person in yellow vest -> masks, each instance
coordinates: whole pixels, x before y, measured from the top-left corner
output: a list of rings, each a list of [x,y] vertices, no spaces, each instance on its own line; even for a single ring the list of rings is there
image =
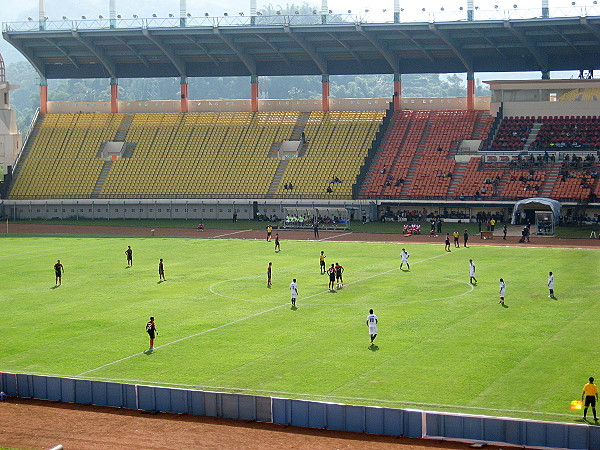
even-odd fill
[[[266,240],[269,241],[271,241],[272,237],[272,227],[273,226],[269,225],[266,230],[267,230],[267,236]]]
[[[454,244],[455,248],[459,248],[460,247],[459,242],[459,236],[460,236],[458,231],[454,231],[453,234],[454,240]]]
[[[598,400],[598,389],[594,382],[594,378],[590,376],[589,381],[584,387],[582,394],[582,401],[585,401],[583,415],[583,419],[586,420],[586,416],[589,405],[590,407],[591,405],[595,423],[598,422],[596,411],[596,403]]]
[[[494,232],[495,223],[496,225],[496,221],[493,217],[490,221],[490,231]]]

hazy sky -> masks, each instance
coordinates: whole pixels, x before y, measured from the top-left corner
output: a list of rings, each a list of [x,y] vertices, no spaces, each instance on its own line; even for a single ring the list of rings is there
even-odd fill
[[[400,0],[402,21],[459,20],[465,18],[466,12],[458,9],[462,6],[466,11],[467,1],[447,0],[426,0],[419,2]],[[533,17],[541,14],[541,1],[521,0],[473,0],[478,9],[475,13],[475,19],[500,19],[510,14],[510,17]],[[78,19],[85,15],[88,19],[100,16],[108,17],[109,0],[45,0],[46,16],[51,20],[61,20],[62,16],[66,16],[70,19]],[[337,13],[345,13],[350,10],[363,16],[365,21],[380,22],[393,20],[394,1],[390,0],[383,1],[351,0],[327,0],[327,8]],[[116,0],[117,12],[125,18],[131,18],[133,14],[143,17],[151,17],[154,13],[159,17],[166,17],[170,14],[179,16],[180,0]],[[240,11],[249,14],[250,1],[228,0],[187,0],[187,9],[193,16],[202,16],[207,13],[212,16],[221,16],[226,12],[230,15],[237,15]],[[38,18],[38,0],[1,0],[0,22],[27,21],[28,17]],[[583,9],[590,15],[600,15],[600,6],[592,6],[592,0],[581,1],[575,0],[575,8],[571,4],[573,0],[549,0],[551,16],[578,16]],[[275,8],[284,8],[307,3],[320,9],[322,0],[286,2],[257,0],[258,9],[271,5]],[[8,44],[4,40],[0,40],[0,51],[7,62],[23,60],[22,56]],[[515,77],[509,74],[497,75],[477,74],[477,78],[485,79]],[[539,73],[528,73],[527,78],[539,78]],[[555,79],[559,74],[552,74]],[[517,9],[513,8],[516,3]]]

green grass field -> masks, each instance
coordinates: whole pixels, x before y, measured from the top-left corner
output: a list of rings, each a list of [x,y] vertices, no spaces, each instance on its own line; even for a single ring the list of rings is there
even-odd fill
[[[401,244],[282,241],[282,252],[275,255],[272,243],[256,240],[151,238],[1,237],[1,255],[6,271],[0,292],[2,343],[0,353],[0,370],[205,389],[350,403],[565,421],[572,421],[580,415],[569,411],[569,402],[578,398],[589,375],[600,377],[597,330],[600,311],[599,250],[489,247],[460,248],[446,254],[440,245],[409,245],[411,272],[398,270]],[[340,262],[345,268],[345,288],[334,293],[327,292],[327,277],[319,274],[318,255],[324,249],[328,263]],[[143,354],[149,343],[144,324],[153,314],[159,333],[153,354]],[[366,318],[371,307],[380,319],[376,347],[370,347]],[[289,283],[297,277],[300,293],[297,310],[290,309]],[[60,258],[65,268],[62,287],[54,288],[53,263]],[[546,283],[549,269],[555,273],[557,300],[549,299]],[[497,304],[499,277],[507,281],[506,309]],[[474,288],[469,285],[468,258],[475,260],[479,284]],[[167,282],[158,283],[157,259],[164,258]],[[134,266],[127,269],[124,251],[128,244],[134,249]],[[266,287],[266,266],[273,261],[273,288]]]

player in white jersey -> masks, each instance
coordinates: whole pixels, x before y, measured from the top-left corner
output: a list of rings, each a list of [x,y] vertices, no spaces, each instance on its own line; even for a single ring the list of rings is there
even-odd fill
[[[373,344],[376,337],[378,333],[377,325],[378,321],[377,316],[373,313],[373,309],[370,309],[368,317],[366,322],[369,328],[369,332],[371,340],[370,343]]]
[[[475,264],[474,264],[472,259],[470,259],[470,266],[469,270],[470,274],[470,282],[471,284],[475,284],[477,283],[477,279],[475,277],[476,271]]]
[[[501,277],[500,279],[500,288],[499,292],[500,300],[498,303],[502,305],[504,305],[505,298],[505,294],[506,286],[504,281]]]
[[[410,257],[409,253],[403,247],[401,255],[401,260],[400,269],[402,269],[403,264],[406,264],[408,269],[409,270],[410,270],[410,266],[408,262],[408,258]]]
[[[555,298],[554,293],[554,276],[552,272],[549,272],[548,283],[547,283],[549,290],[549,297],[551,298]]]
[[[295,307],[298,294],[298,288],[297,284],[296,279],[293,279],[292,283],[290,285],[291,300],[292,306],[294,306]]]

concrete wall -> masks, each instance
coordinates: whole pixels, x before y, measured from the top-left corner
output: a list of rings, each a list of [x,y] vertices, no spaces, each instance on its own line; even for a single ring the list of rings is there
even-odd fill
[[[581,424],[560,423],[433,412],[419,410],[386,408],[280,398],[128,384],[68,378],[8,373],[0,372],[0,390],[9,396],[154,411],[256,421],[285,425],[385,435],[457,440],[468,442],[484,442],[502,445],[529,446],[551,448],[581,449],[600,450],[600,428]]]
[[[517,116],[598,116],[600,112],[600,102],[592,102],[554,101],[547,102],[503,102],[503,111],[504,117]],[[499,106],[498,102],[491,105],[491,111],[497,111]]]

